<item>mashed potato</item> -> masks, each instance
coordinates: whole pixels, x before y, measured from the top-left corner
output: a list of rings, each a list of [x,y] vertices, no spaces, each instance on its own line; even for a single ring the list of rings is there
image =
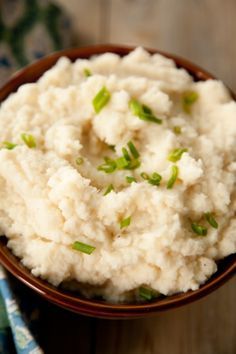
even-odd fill
[[[208,279],[217,269],[216,261],[236,251],[236,195],[235,191],[236,169],[236,104],[220,81],[194,82],[191,76],[183,69],[177,69],[173,61],[158,54],[151,55],[140,47],[123,58],[110,53],[72,63],[66,58],[62,58],[35,83],[23,85],[2,104],[0,110],[0,135],[1,139],[0,162],[0,232],[8,237],[8,246],[36,276],[46,279],[55,286],[66,284],[72,287],[77,286],[85,296],[101,296],[109,301],[119,302],[150,298],[155,294],[169,295],[196,289]]]

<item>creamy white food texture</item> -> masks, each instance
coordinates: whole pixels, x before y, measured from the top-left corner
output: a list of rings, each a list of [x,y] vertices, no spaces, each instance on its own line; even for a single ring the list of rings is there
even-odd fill
[[[147,287],[166,295],[198,289],[217,269],[216,261],[236,251],[236,195],[235,191],[236,169],[236,104],[220,81],[195,82],[185,70],[177,69],[173,61],[157,54],[151,55],[139,47],[123,58],[110,53],[72,63],[66,58],[62,58],[35,83],[23,85],[2,104],[0,110],[0,140],[18,144],[14,149],[1,148],[0,156],[0,232],[8,237],[8,246],[34,274],[57,286],[64,283],[79,287],[85,296],[101,295],[108,301],[122,302],[139,299],[138,288]],[[122,150],[131,139],[140,154],[141,166],[133,170],[117,170],[109,174],[97,169],[105,156],[116,159],[122,155]],[[134,98],[151,109],[154,115],[162,120],[162,124],[141,120],[130,111],[129,102]],[[111,94],[110,100],[97,115],[91,102],[104,85]],[[182,109],[182,98],[185,91],[194,91],[199,95],[188,114]],[[144,172],[150,175],[155,172],[163,176],[159,186],[152,185],[139,175]],[[71,248],[76,240],[96,248],[90,255]],[[179,168],[179,175],[172,188],[166,189],[173,164]],[[175,148],[186,148],[180,159],[174,163],[168,160],[168,156]],[[32,134],[36,142],[36,148],[29,148],[21,139],[21,133]],[[190,226],[193,222],[207,227],[207,236],[197,235]],[[211,213],[219,225],[215,229],[206,221],[205,213]],[[129,226],[121,228],[119,223],[130,216]],[[127,183],[126,176],[134,176],[138,182]],[[109,194],[103,195],[110,183],[115,188]],[[82,156],[84,163],[78,166],[75,161]],[[83,69],[89,69],[93,75],[86,76]],[[181,129],[180,135],[174,132],[176,126]],[[115,151],[109,148],[110,144],[115,147]]]

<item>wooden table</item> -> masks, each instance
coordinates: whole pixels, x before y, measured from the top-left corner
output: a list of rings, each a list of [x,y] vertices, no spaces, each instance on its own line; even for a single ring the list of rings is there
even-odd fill
[[[130,44],[148,46],[171,52],[190,59],[214,74],[236,91],[236,47],[235,43],[236,35],[236,0],[230,0],[99,0],[57,0],[67,11],[73,22],[77,44],[84,45],[95,43],[111,43]],[[235,278],[206,298],[194,303],[170,312],[162,313],[153,318],[130,321],[109,321],[83,318],[66,312],[54,309],[50,311],[51,315],[48,321],[48,338],[50,338],[50,348],[47,353],[130,354],[236,354],[236,282]],[[55,317],[62,326],[57,325],[50,331],[51,326],[55,326]],[[55,352],[55,346],[58,339],[59,344]]]

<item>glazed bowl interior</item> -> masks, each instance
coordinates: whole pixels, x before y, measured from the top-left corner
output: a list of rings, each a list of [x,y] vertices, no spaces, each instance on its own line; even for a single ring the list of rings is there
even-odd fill
[[[77,293],[73,293],[63,289],[54,287],[47,282],[39,278],[34,277],[29,270],[25,268],[17,257],[15,257],[7,247],[7,239],[4,237],[0,237],[0,261],[7,270],[24,283],[46,299],[69,310],[85,315],[104,318],[113,318],[117,319],[126,318],[135,318],[142,317],[189,303],[202,297],[208,294],[217,288],[229,279],[232,275],[236,273],[236,254],[229,256],[218,262],[218,271],[204,284],[197,290],[166,297],[163,296],[148,303],[136,304],[113,304],[103,301],[86,299]],[[12,79],[0,90],[0,102],[7,98],[12,92],[14,92],[23,84],[37,81],[45,71],[51,68],[61,56],[65,56],[74,61],[79,58],[88,58],[94,55],[110,52],[118,54],[122,56],[127,54],[135,48],[129,47],[109,45],[99,45],[87,47],[67,50],[53,54],[31,65],[16,73]],[[173,59],[178,67],[183,67],[191,74],[195,81],[211,79],[215,79],[212,75],[195,65],[185,60],[172,55],[155,50],[149,50],[150,53],[159,53]],[[235,95],[231,92],[233,98],[235,99]]]

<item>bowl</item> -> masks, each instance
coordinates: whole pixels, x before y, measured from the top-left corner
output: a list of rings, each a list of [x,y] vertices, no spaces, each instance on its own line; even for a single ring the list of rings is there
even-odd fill
[[[47,282],[39,278],[34,277],[29,270],[24,267],[18,258],[13,255],[6,245],[8,240],[4,237],[0,237],[0,262],[6,269],[22,282],[46,299],[55,304],[79,314],[101,318],[119,319],[144,317],[163,311],[187,304],[201,298],[216,289],[224,283],[236,273],[236,254],[231,255],[218,262],[218,271],[204,284],[197,290],[166,297],[163,296],[157,299],[147,303],[137,304],[112,304],[104,301],[93,299],[87,299],[76,293],[73,293],[63,289],[54,287]],[[52,67],[61,56],[65,56],[74,61],[78,58],[88,58],[93,55],[111,52],[123,56],[127,54],[135,48],[133,47],[111,45],[97,45],[95,46],[71,49],[55,53],[36,62],[17,72],[5,86],[0,89],[0,102],[7,98],[9,94],[17,90],[20,85],[27,83],[34,82],[47,70]],[[173,55],[156,50],[148,49],[150,53],[159,53],[173,59],[178,67],[184,68],[191,74],[195,81],[215,79],[215,77],[194,64],[186,60]],[[231,92],[233,99],[235,99],[235,95]]]

